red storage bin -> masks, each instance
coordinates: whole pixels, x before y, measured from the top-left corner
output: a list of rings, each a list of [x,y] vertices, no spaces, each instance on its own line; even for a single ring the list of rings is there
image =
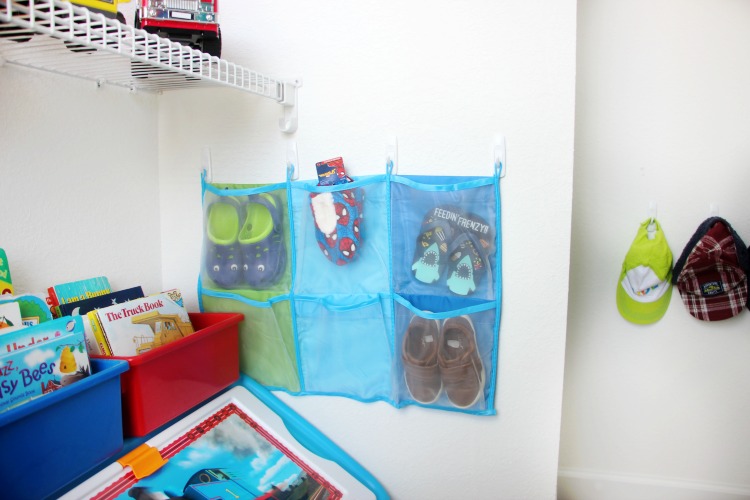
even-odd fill
[[[123,430],[126,437],[139,437],[147,434],[206,400],[233,383],[239,378],[238,323],[245,317],[238,313],[188,313],[195,333],[162,347],[154,349],[137,356],[121,357],[113,356],[105,358],[127,360],[130,369],[121,375],[123,418]]]

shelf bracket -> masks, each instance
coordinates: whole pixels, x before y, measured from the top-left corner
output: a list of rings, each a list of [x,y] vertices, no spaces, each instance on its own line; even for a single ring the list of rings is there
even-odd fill
[[[279,120],[279,126],[282,132],[289,134],[296,132],[298,124],[297,90],[301,85],[301,80],[297,79],[292,81],[281,83],[282,98],[280,102],[284,110],[284,117]]]

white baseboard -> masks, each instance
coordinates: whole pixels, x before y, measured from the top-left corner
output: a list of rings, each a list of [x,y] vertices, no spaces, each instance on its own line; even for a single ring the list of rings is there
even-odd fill
[[[558,500],[750,500],[750,486],[710,483],[687,480],[613,473],[576,469],[559,469],[558,474]]]

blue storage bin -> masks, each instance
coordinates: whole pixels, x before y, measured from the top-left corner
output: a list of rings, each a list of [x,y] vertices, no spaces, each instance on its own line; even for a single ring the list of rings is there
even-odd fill
[[[75,383],[0,414],[0,447],[3,451],[0,455],[0,490],[3,498],[24,499],[37,499],[46,498],[99,465],[120,451],[123,446],[120,375],[128,369],[128,361],[97,359],[91,359],[92,375]]]

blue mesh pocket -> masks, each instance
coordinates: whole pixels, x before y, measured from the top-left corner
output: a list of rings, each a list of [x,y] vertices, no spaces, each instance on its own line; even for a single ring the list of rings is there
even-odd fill
[[[495,187],[487,177],[472,181],[467,178],[423,177],[393,177],[391,203],[391,229],[393,264],[393,285],[396,293],[420,295],[438,295],[458,297],[473,297],[485,300],[495,300],[497,284],[497,211]]]
[[[385,293],[389,290],[388,271],[389,248],[388,241],[386,185],[384,176],[372,176],[349,184],[319,187],[312,183],[296,182],[292,184],[292,205],[294,225],[296,269],[295,274],[295,293],[305,295],[347,294]]]
[[[460,299],[449,302],[437,300],[432,296],[396,296],[394,315],[394,335],[396,351],[393,383],[396,399],[400,405],[411,404],[482,414],[494,414],[493,406],[495,379],[496,306],[494,302]]]
[[[391,346],[389,341],[388,328],[391,323],[391,300],[378,295],[358,296],[295,297],[295,307],[300,363],[302,376],[303,392],[349,396],[363,401],[392,400],[390,383],[392,366]]]

